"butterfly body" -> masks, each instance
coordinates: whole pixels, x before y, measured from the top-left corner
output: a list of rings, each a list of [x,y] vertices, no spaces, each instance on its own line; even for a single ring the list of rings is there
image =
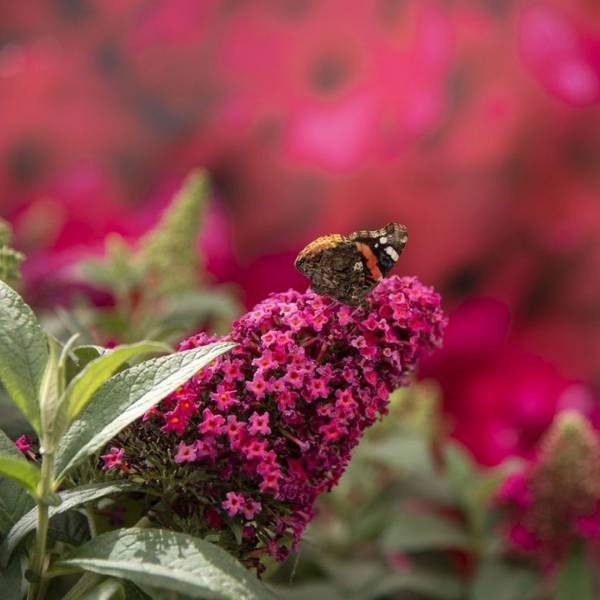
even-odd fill
[[[310,279],[312,289],[319,294],[329,296],[345,304],[357,306],[362,303],[369,292],[394,266],[407,241],[407,231],[406,226],[391,222],[382,229],[355,232],[347,236],[332,234],[320,237],[307,245],[296,258],[295,265],[298,270]]]

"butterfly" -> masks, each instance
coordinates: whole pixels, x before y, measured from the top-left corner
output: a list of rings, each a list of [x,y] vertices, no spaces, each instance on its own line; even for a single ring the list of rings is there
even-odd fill
[[[369,292],[392,269],[407,243],[407,227],[397,223],[390,223],[381,229],[368,231],[357,231],[346,236],[335,234],[322,236],[311,242],[301,250],[295,261],[295,268],[310,279],[312,289],[319,294],[331,297],[344,304],[360,306]]]

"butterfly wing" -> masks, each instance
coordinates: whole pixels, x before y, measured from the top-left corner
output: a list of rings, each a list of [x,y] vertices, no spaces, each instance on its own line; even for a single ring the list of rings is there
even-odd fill
[[[329,296],[347,304],[355,305],[360,303],[365,294],[364,290],[371,288],[366,279],[363,261],[358,251],[355,243],[342,236],[334,235],[320,237],[303,249],[295,261],[295,265],[298,270],[311,280],[311,287],[316,293]]]

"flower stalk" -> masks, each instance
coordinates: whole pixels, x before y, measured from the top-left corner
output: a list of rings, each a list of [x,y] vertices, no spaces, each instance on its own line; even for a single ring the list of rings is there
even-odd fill
[[[563,560],[575,545],[586,542],[593,544],[600,540],[600,440],[591,423],[582,415],[574,411],[565,411],[558,414],[550,428],[542,439],[536,457],[521,470],[513,473],[506,478],[498,493],[499,504],[503,510],[507,540],[514,550],[534,555],[548,565],[553,565]]]
[[[47,583],[45,575],[47,564],[46,555],[47,539],[49,520],[49,504],[48,499],[52,492],[52,484],[54,464],[54,451],[46,452],[41,448],[42,457],[41,478],[39,486],[39,499],[37,505],[38,510],[36,536],[31,567],[34,579],[34,581],[31,585],[28,592],[27,600],[42,600]]]

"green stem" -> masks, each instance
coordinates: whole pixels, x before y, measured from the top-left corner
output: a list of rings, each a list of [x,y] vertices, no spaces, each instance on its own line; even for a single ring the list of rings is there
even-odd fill
[[[41,477],[39,487],[39,494],[36,537],[31,567],[35,580],[30,586],[28,592],[27,600],[42,600],[46,586],[45,577],[45,571],[47,566],[46,557],[46,552],[49,517],[49,506],[46,499],[52,490],[52,479],[54,464],[54,453],[42,453],[42,460]]]

